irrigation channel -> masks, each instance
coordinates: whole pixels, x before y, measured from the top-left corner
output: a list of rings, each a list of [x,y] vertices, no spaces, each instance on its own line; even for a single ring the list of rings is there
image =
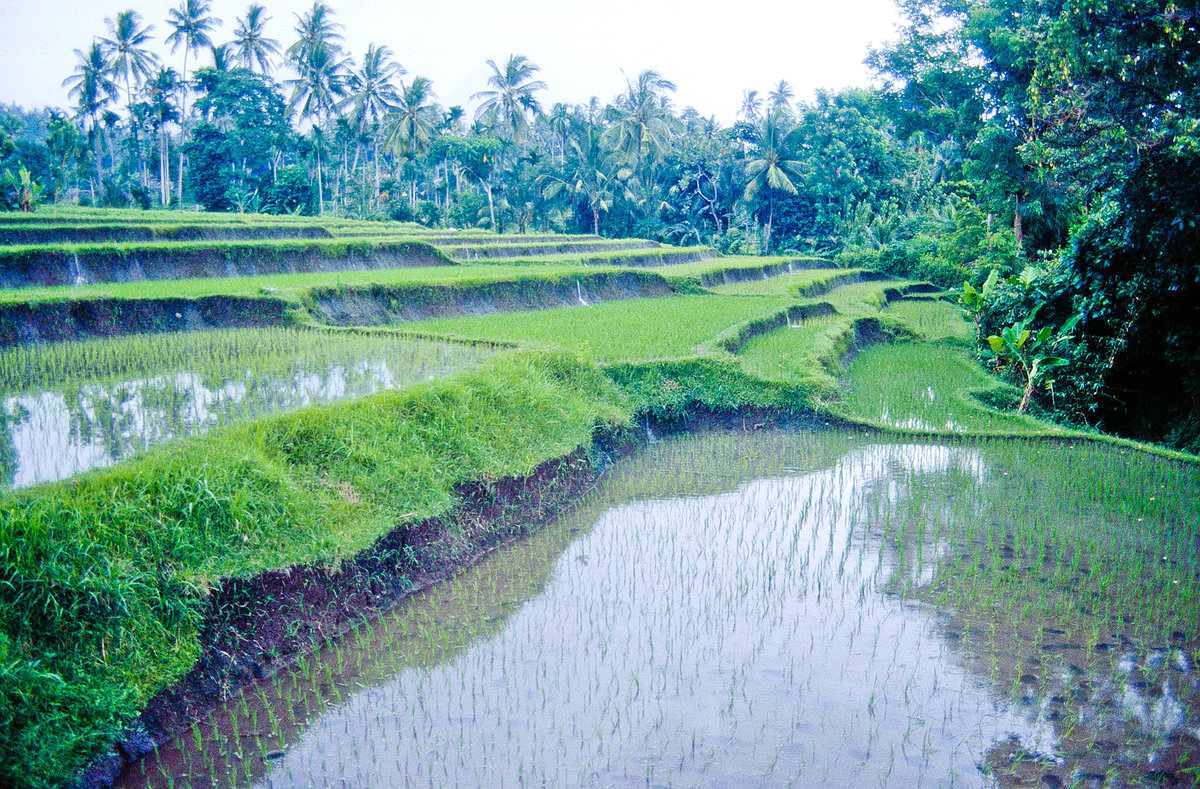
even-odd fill
[[[289,329],[241,329],[160,336],[105,339],[0,350],[0,490],[51,482],[117,462],[151,446],[213,428],[317,404],[363,396],[384,389],[393,389],[472,368],[489,355],[488,350],[428,340]]]
[[[125,773],[122,787],[459,786],[1122,786],[1181,772],[1200,735],[1200,703],[1193,640],[1120,615],[1132,603],[1121,591],[1087,611],[1063,610],[1034,565],[1025,595],[988,600],[987,584],[965,571],[982,560],[1002,569],[1040,537],[1043,563],[1062,549],[1054,535],[1095,532],[1098,547],[1132,553],[1139,538],[1111,527],[1139,513],[1154,534],[1197,514],[1197,469],[1122,450],[1043,441],[903,442],[877,433],[830,431],[712,432],[669,438],[617,466],[572,512],[520,542],[508,545],[448,581],[411,596],[395,612],[252,688]],[[1065,583],[1079,585],[1107,569],[1081,549]],[[1106,497],[1069,481],[1115,478]],[[1160,560],[1196,562],[1194,545]]]

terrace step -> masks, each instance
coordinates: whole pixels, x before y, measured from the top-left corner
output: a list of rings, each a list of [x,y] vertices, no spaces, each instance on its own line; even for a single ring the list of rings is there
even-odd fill
[[[308,242],[231,242],[212,246],[201,243],[152,244],[130,247],[81,247],[77,249],[55,247],[0,250],[0,288],[46,287],[95,283],[218,277],[254,276],[263,274],[382,269],[453,264],[451,260],[432,246],[423,242],[402,240],[368,243],[316,241]]]
[[[542,242],[535,242],[519,245],[508,240],[498,243],[488,240],[475,243],[447,246],[440,242],[432,242],[454,259],[463,261],[521,256],[563,255],[630,250],[659,249],[660,245],[654,241],[634,240],[610,240],[585,239],[581,240],[554,240]]]
[[[0,244],[13,245],[149,242],[161,241],[212,241],[302,239],[327,239],[333,237],[327,229],[317,226],[259,225],[253,226],[195,224],[176,226],[152,223],[143,225],[132,224],[120,225],[97,224],[91,225],[0,225]]]

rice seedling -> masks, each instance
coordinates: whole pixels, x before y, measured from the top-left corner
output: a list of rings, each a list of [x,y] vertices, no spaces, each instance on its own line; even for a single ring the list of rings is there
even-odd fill
[[[1178,772],[1194,763],[1195,755],[1172,744],[1200,721],[1192,674],[1200,609],[1194,588],[1176,592],[1173,581],[1195,576],[1200,469],[1113,447],[995,439],[951,445],[892,442],[871,434],[827,431],[817,434],[714,433],[666,441],[620,466],[571,515],[405,603],[394,615],[312,659],[329,668],[351,648],[363,657],[342,660],[341,703],[334,682],[291,685],[269,703],[292,706],[297,693],[316,693],[308,725],[292,730],[277,759],[259,759],[242,785],[267,786],[287,781],[414,785],[472,783],[486,764],[489,786],[671,780],[688,785],[756,780],[762,783],[984,784],[1002,775],[1047,783],[1063,780],[1081,763],[1116,770],[1130,758],[1161,766],[1165,748]],[[1128,658],[1083,660],[1084,632],[1119,633]],[[1081,569],[1084,576],[1029,578],[1007,572],[1005,563],[1048,560]],[[173,773],[196,773],[201,758],[187,737],[161,750]],[[229,736],[240,703],[218,713],[212,737]],[[1105,609],[1095,606],[1091,585],[1111,576],[1134,581],[1104,588]],[[1136,558],[1163,550],[1170,561],[1162,573]],[[124,786],[163,786],[152,769]],[[1086,625],[1057,627],[1072,616],[1087,617]],[[1121,745],[1108,751],[1096,744],[1114,736]],[[211,786],[227,786],[219,769]]]
[[[1002,412],[986,406],[976,397],[976,393],[989,393],[995,399],[1007,391],[1005,386],[979,369],[961,345],[898,343],[893,345],[876,345],[866,349],[849,365],[840,403],[834,408],[849,417],[869,423],[915,431],[940,431],[956,433],[1046,434],[1061,431],[1052,425],[1024,416]]]
[[[386,335],[370,335],[290,329],[254,329],[143,336],[0,349],[0,420],[3,424],[3,480],[9,487],[23,487],[59,479],[119,461],[155,444],[270,414],[401,387],[471,369],[490,355],[489,349]]]
[[[678,296],[664,299],[639,299],[549,310],[534,314],[521,312],[475,317],[432,319],[411,324],[412,330],[433,335],[512,341],[568,348],[600,361],[638,361],[692,356],[697,346],[736,324],[777,311],[791,303],[787,297]]]

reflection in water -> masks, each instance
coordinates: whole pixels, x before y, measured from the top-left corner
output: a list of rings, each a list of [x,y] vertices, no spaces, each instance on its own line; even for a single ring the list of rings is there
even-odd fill
[[[947,619],[938,609],[888,593],[902,568],[877,531],[907,499],[938,485],[983,480],[986,472],[978,450],[927,445],[863,445],[826,464],[811,461],[824,450],[812,439],[792,438],[777,445],[784,464],[805,466],[795,474],[753,479],[753,463],[729,455],[714,475],[691,483],[678,471],[679,492],[708,490],[710,495],[645,499],[582,511],[411,601],[368,633],[343,642],[231,704],[125,776],[125,786],[790,786],[972,786],[987,783],[979,767],[989,746],[1012,735],[1028,752],[1053,753],[1055,733],[1049,722],[1025,716],[964,665],[962,652],[944,638]],[[633,490],[618,470],[599,493],[628,501]]]
[[[110,465],[142,450],[176,437],[194,435],[211,428],[264,415],[395,388],[459,371],[483,356],[464,348],[440,350],[431,342],[417,352],[383,358],[350,355],[340,361],[319,366],[299,360],[285,370],[218,376],[216,382],[187,370],[110,384],[90,383],[5,397],[0,402],[0,468],[9,487],[17,488],[58,480],[90,469]]]

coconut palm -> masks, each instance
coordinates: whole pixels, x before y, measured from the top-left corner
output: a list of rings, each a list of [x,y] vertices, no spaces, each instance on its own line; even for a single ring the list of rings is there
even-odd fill
[[[362,67],[351,74],[349,80],[349,91],[345,103],[352,105],[349,123],[359,137],[368,137],[373,143],[375,174],[375,196],[378,197],[380,180],[378,128],[381,122],[398,104],[400,97],[393,81],[406,73],[402,66],[393,59],[393,53],[389,47],[370,44],[364,58]],[[352,171],[357,167],[359,146],[356,142],[355,160]]]
[[[181,87],[178,75],[171,67],[160,67],[159,71],[145,84],[151,121],[157,129],[159,137],[160,197],[163,206],[168,205],[170,198],[169,155],[168,123],[178,121],[180,117],[175,103]]]
[[[212,45],[211,50],[213,64],[213,68],[218,71],[228,71],[234,67],[235,58],[233,52],[233,45],[231,42],[218,45]]]
[[[292,91],[289,103],[302,120],[311,119],[316,127],[331,116],[346,95],[348,88],[349,64],[341,49],[340,25],[333,21],[333,11],[322,2],[315,2],[312,8],[302,16],[298,15],[295,30],[299,39],[287,50],[287,56],[298,77],[289,81]],[[318,211],[323,214],[323,161],[321,145],[314,147],[316,153],[317,167]]]
[[[140,85],[154,70],[158,62],[157,56],[145,47],[151,39],[152,26],[141,26],[141,16],[134,10],[127,10],[117,14],[115,18],[106,18],[105,22],[109,31],[109,38],[100,38],[100,43],[105,47],[111,70],[114,76],[122,76],[126,89],[126,108],[132,105],[132,90],[134,85]]]
[[[668,94],[676,89],[674,83],[664,78],[655,70],[643,70],[633,82],[627,82],[627,90],[606,113],[611,124],[606,133],[606,142],[618,151],[627,165],[619,174],[621,178],[628,181],[635,176],[640,183],[641,203],[646,204],[647,185],[653,181],[653,165],[660,161],[670,146],[672,136],[680,127],[680,123],[673,113]]]
[[[181,134],[186,137],[187,113],[188,71],[187,66],[189,54],[213,45],[209,32],[221,23],[219,19],[212,17],[210,13],[210,0],[181,0],[179,7],[169,11],[167,22],[173,29],[171,34],[167,36],[166,42],[171,44],[172,55],[182,44],[184,51],[183,56],[181,105],[180,109],[181,123]],[[179,173],[177,199],[182,204],[184,182],[183,159],[183,149],[181,145],[179,156]]]
[[[586,201],[592,214],[594,234],[599,235],[599,222],[600,214],[609,210],[614,203],[620,190],[616,173],[617,166],[616,157],[604,145],[602,132],[595,124],[587,124],[581,131],[580,137],[571,138],[570,145],[574,154],[575,170],[566,178],[550,174],[539,176],[537,182],[543,189],[543,196],[549,200],[563,193],[574,200]]]
[[[769,94],[769,107],[771,111],[781,110],[790,113],[792,110],[791,101],[794,97],[794,91],[786,80],[780,80],[776,87]]]
[[[524,56],[513,54],[502,69],[491,59],[486,61],[493,73],[487,81],[491,89],[473,94],[472,99],[484,99],[476,111],[476,119],[484,121],[487,125],[499,129],[515,142],[519,142],[528,124],[528,115],[540,113],[540,104],[534,94],[547,88],[545,82],[532,78],[541,69]]]
[[[767,209],[763,253],[769,252],[772,230],[775,196],[779,193],[796,195],[798,191],[788,174],[801,176],[801,162],[787,158],[785,143],[786,131],[784,127],[786,119],[781,110],[766,114],[758,130],[756,147],[746,164],[745,172],[749,179],[742,198],[748,203],[753,202],[761,193],[766,195]]]
[[[265,25],[271,18],[266,15],[264,6],[253,2],[248,8],[245,17],[237,19],[233,43],[237,59],[242,67],[252,70],[256,64],[263,74],[269,74],[273,67],[273,58],[280,56],[280,46],[277,40],[265,36]]]
[[[315,49],[331,49],[340,51],[343,38],[339,32],[342,26],[333,20],[334,11],[326,4],[317,0],[309,11],[302,15],[296,14],[297,22],[295,29],[298,39],[287,49],[286,56],[293,65],[304,61]]]
[[[401,156],[413,156],[422,151],[428,144],[436,130],[438,119],[437,106],[433,101],[434,95],[431,81],[427,78],[418,76],[407,86],[402,83],[396,110],[389,131],[387,143],[390,150]]]
[[[73,50],[79,59],[74,72],[61,83],[68,88],[68,95],[77,101],[75,117],[82,123],[86,123],[86,130],[94,154],[98,181],[102,183],[103,173],[99,134],[99,117],[111,99],[118,95],[119,88],[110,77],[112,70],[104,49],[99,42],[94,42],[87,51]]]
[[[742,105],[739,114],[747,123],[757,123],[761,118],[763,101],[756,90],[749,90],[744,92]]]

